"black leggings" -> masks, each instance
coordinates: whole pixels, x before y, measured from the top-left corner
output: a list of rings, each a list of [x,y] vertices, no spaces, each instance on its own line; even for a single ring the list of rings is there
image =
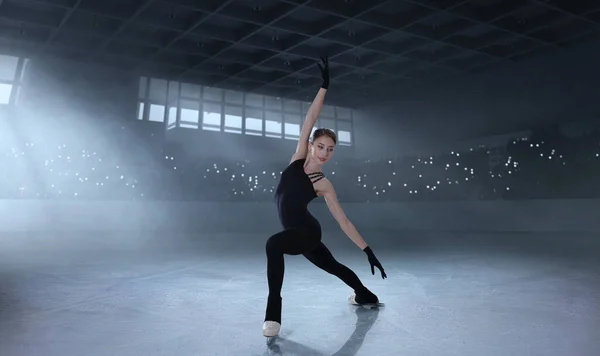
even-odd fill
[[[281,292],[284,276],[284,254],[293,255],[303,254],[308,260],[318,267],[327,272],[338,277],[351,288],[357,292],[367,291],[355,273],[347,267],[337,261],[333,256],[329,250],[321,241],[320,232],[316,233],[299,229],[288,229],[271,236],[266,243],[267,265],[267,275],[269,291],[265,320],[276,321],[281,323]]]

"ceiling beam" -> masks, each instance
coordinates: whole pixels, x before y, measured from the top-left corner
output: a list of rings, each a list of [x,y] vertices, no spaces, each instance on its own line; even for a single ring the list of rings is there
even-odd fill
[[[225,0],[211,13],[205,14],[207,15],[200,19],[186,30],[182,32],[168,43],[166,46],[164,46],[152,55],[147,57],[146,59],[140,62],[140,64],[135,68],[138,69],[143,65],[149,62],[153,59],[158,55],[162,53],[169,48],[175,43],[186,36],[191,33],[200,26],[218,13],[222,9],[229,5],[229,4],[235,0]]]
[[[77,10],[82,2],[82,0],[77,0],[75,4],[67,10],[65,14],[61,20],[57,28],[54,29],[44,44],[37,53],[36,53],[31,57],[36,57],[40,56],[44,54],[48,48],[50,43],[54,40],[59,33],[67,22]]]
[[[217,52],[210,57],[190,68],[178,75],[176,79],[178,79],[182,77],[191,71],[195,69],[206,62],[214,59],[224,52],[230,49],[239,43],[251,37],[263,29],[289,15],[295,11],[302,7],[302,5],[309,2],[311,0],[304,0],[304,4],[296,4],[292,9],[273,19],[266,24],[257,28],[256,30],[250,32],[241,38],[230,46],[223,49]],[[237,73],[238,74],[247,71],[247,69]],[[224,14],[220,16],[225,16]]]
[[[91,52],[89,59],[93,60],[94,55],[103,50],[114,40],[115,40],[120,33],[133,23],[133,21],[143,13],[152,3],[157,0],[146,0],[146,2],[139,6],[136,10],[134,14],[128,19],[122,22],[118,29],[109,37],[104,40],[95,50]]]

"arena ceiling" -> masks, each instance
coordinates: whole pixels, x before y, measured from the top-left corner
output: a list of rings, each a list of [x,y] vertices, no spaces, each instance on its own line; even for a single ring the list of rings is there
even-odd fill
[[[328,98],[337,104],[354,107],[392,97],[396,89],[410,87],[410,83],[458,74],[483,70],[505,62],[516,61],[544,50],[562,47],[573,41],[595,34],[600,23],[600,2],[591,0],[255,0],[0,0],[0,51],[26,56],[55,56],[125,68],[143,74],[212,86],[305,100],[312,97],[320,82],[319,73],[314,65],[319,56],[329,55],[333,85]]]

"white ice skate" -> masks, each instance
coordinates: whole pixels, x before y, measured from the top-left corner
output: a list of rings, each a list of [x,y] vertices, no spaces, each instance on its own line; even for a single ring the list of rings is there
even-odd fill
[[[274,337],[278,335],[281,327],[281,324],[275,321],[265,321],[263,324],[263,335],[266,337],[270,338]]]
[[[349,296],[348,300],[350,304],[357,306],[361,306],[365,308],[369,309],[377,307],[383,307],[385,304],[381,302],[373,303],[367,303],[361,304],[357,302],[356,303],[355,297],[356,299],[356,294],[353,294]]]

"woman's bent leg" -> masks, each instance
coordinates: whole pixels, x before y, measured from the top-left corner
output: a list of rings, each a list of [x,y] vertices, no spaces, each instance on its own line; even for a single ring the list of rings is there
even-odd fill
[[[310,250],[319,242],[304,231],[296,229],[288,229],[271,236],[266,243],[267,267],[267,275],[269,292],[265,317],[265,321],[275,321],[281,324],[281,311],[282,307],[281,292],[283,283],[285,266],[284,263],[284,254],[294,255],[298,255]]]

